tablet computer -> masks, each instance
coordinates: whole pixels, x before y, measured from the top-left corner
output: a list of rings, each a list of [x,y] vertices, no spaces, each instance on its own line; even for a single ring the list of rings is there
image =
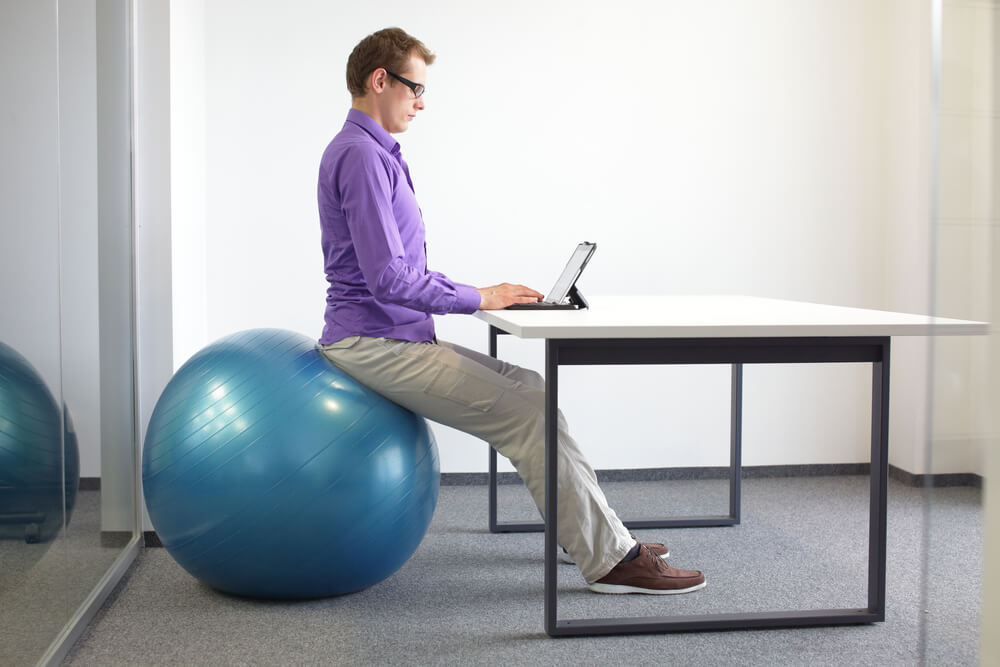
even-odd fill
[[[576,309],[587,308],[588,304],[576,287],[576,283],[596,249],[596,243],[583,242],[576,247],[560,276],[544,300],[540,302],[513,304],[506,309]]]

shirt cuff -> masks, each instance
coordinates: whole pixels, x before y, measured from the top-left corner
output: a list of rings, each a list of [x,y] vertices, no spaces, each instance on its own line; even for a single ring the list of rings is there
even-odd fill
[[[476,312],[479,308],[481,304],[481,296],[477,289],[469,285],[460,284],[456,284],[456,299],[452,312],[458,313],[469,314]]]

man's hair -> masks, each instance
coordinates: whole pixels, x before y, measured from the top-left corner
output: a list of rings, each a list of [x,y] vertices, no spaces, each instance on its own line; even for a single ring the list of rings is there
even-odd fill
[[[348,59],[346,74],[348,90],[354,98],[362,97],[366,94],[369,77],[374,70],[380,67],[398,73],[409,67],[409,60],[412,55],[420,56],[428,66],[434,62],[435,57],[422,42],[398,28],[386,28],[369,35],[356,45]]]

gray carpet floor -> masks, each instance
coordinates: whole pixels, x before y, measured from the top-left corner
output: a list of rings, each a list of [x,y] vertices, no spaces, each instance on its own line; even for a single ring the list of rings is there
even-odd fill
[[[29,545],[24,540],[7,537],[0,539],[0,665],[33,665],[46,650],[104,574],[121,551],[121,547],[102,544],[100,528],[100,491],[80,491],[68,526],[55,540]]]
[[[552,639],[542,632],[542,536],[538,534],[490,534],[486,529],[486,487],[479,486],[442,487],[435,518],[420,548],[406,565],[388,580],[353,595],[305,602],[263,602],[223,595],[199,583],[173,562],[165,549],[147,548],[67,657],[68,665],[283,665],[287,664],[468,665],[488,664],[603,665],[845,665],[977,664],[981,584],[982,513],[979,490],[968,487],[936,488],[928,505],[923,490],[889,482],[887,616],[883,624],[840,627]],[[866,476],[745,479],[742,524],[732,527],[643,531],[638,536],[669,543],[672,564],[705,570],[709,586],[693,594],[673,596],[603,596],[588,592],[574,566],[560,565],[560,618],[633,616],[865,606],[868,494]],[[727,501],[724,481],[610,482],[603,486],[621,517],[632,519],[722,513]],[[536,515],[522,486],[501,486],[502,520],[531,519]],[[926,597],[923,562],[925,526],[929,535]]]

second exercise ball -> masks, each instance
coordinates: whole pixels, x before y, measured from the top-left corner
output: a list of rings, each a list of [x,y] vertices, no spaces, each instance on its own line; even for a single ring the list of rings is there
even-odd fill
[[[69,520],[75,504],[79,483],[79,457],[77,440],[68,411],[55,398],[40,374],[26,358],[10,346],[0,342],[0,537],[20,539],[30,543],[50,541]]]
[[[158,400],[147,431],[142,468],[145,499],[155,530],[172,557],[196,578],[217,589],[244,596],[267,598],[313,598],[349,593],[372,585],[396,572],[415,551],[429,526],[439,491],[439,461],[435,442],[425,420],[363,386],[328,361],[309,337],[278,329],[256,329],[227,336],[197,353],[177,371]]]

